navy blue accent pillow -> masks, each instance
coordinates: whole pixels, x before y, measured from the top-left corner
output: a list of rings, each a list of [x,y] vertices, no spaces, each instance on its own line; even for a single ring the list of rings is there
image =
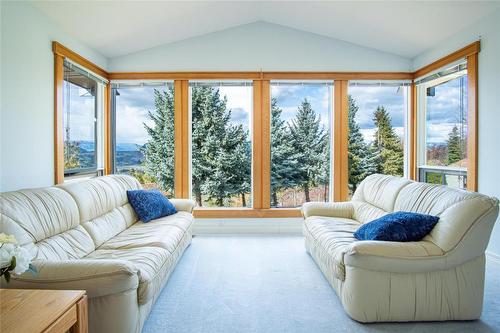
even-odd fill
[[[418,241],[425,237],[433,228],[439,220],[439,217],[423,214],[399,211],[392,213],[386,215],[373,221],[364,224],[354,233],[354,237],[359,240],[373,240],[390,241],[403,242]]]
[[[177,213],[177,211],[173,204],[158,190],[153,189],[151,190],[128,190],[127,193],[128,200],[131,205],[138,216],[143,222],[148,222],[155,219]]]

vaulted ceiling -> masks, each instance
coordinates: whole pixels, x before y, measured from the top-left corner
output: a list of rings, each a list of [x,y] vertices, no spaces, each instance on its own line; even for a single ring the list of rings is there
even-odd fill
[[[500,8],[500,1],[305,1],[203,1],[199,2],[183,1],[118,1],[32,1],[33,5],[61,26],[67,32],[105,56],[111,58],[217,31],[257,21],[264,21],[309,32],[410,58],[414,57],[476,21]]]

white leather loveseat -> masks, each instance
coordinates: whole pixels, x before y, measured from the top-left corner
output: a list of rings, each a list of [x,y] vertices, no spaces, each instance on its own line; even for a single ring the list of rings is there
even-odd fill
[[[470,320],[479,318],[482,310],[485,267],[485,252],[493,226],[498,216],[498,200],[481,194],[458,190],[447,187],[414,182],[393,176],[371,175],[364,180],[354,194],[351,202],[331,203],[308,203],[303,206],[305,246],[335,290],[349,316],[360,322]],[[439,216],[440,220],[429,235],[419,242],[407,242],[357,241],[352,234],[360,225],[394,211],[411,211]]]
[[[1,287],[14,288],[67,289],[83,289],[87,291],[89,315],[89,332],[94,333],[116,333],[140,332],[152,306],[185,249],[191,243],[193,218],[191,213],[194,206],[194,201],[177,199],[171,200],[178,210],[176,214],[145,223],[139,221],[127,199],[126,190],[142,188],[135,178],[122,175],[112,175],[52,187],[16,191],[1,194],[0,232],[14,235],[20,243],[36,252],[35,265],[39,271],[36,276],[26,273],[20,276],[13,276],[9,284],[3,283]]]

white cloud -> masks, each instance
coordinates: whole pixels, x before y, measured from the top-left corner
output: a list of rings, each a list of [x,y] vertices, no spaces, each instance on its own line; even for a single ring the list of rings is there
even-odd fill
[[[149,137],[145,128],[144,127],[144,123],[151,127],[154,126],[154,122],[148,117],[148,110],[144,107],[136,107],[128,105],[119,105],[117,108],[116,133],[116,139],[118,143],[133,143],[141,145],[148,141]]]

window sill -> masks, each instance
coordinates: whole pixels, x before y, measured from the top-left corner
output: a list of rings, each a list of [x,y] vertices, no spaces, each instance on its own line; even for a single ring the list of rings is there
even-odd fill
[[[193,213],[195,218],[295,218],[302,217],[300,208],[274,208],[264,209],[242,208],[202,208],[195,208]]]

